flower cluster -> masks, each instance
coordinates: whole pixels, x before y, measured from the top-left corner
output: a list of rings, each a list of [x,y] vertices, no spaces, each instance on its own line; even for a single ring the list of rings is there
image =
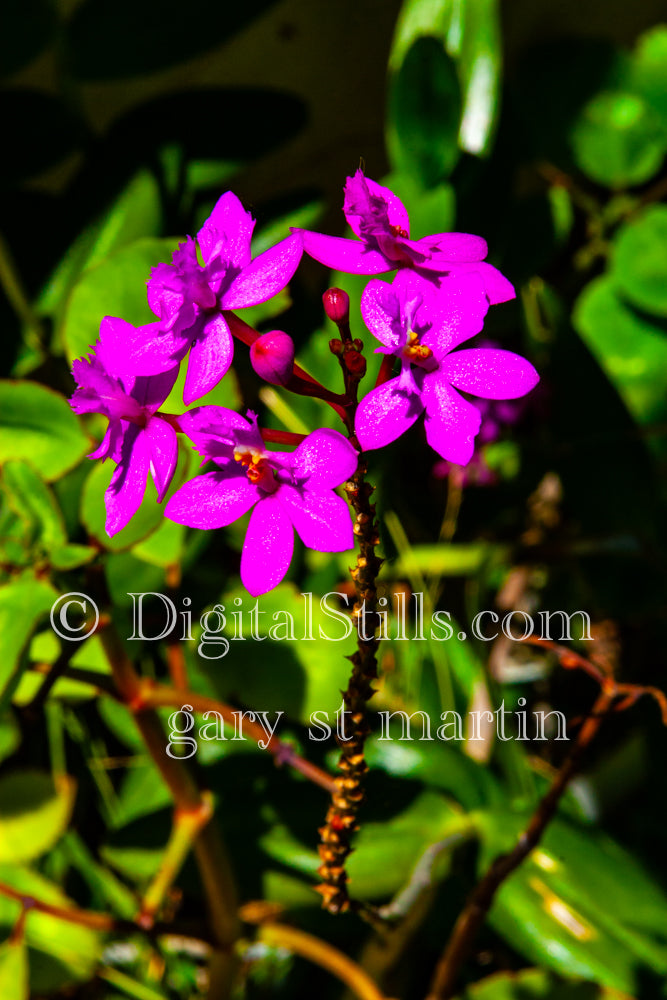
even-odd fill
[[[489,305],[512,299],[515,290],[499,271],[485,261],[488,245],[478,236],[448,232],[411,240],[407,209],[391,191],[358,172],[345,183],[344,214],[357,239],[345,239],[299,229],[253,259],[250,247],[254,221],[232,192],[224,193],[195,239],[188,237],[173,253],[171,263],[155,266],[147,282],[147,299],[156,320],[138,328],[118,317],[105,317],[90,355],[73,363],[73,374],[78,386],[70,402],[76,413],[97,412],[109,418],[106,436],[91,458],[110,458],[117,464],[105,497],[109,536],[125,527],[141,504],[150,473],[162,503],[172,481],[177,459],[177,431],[187,436],[200,454],[216,468],[184,484],[166,503],[165,517],[202,530],[226,526],[252,510],[241,557],[241,578],[251,595],[263,594],[281,582],[291,562],[294,530],[307,547],[332,553],[354,546],[350,510],[333,490],[355,474],[359,452],[380,448],[397,439],[424,413],[427,441],[444,460],[463,465],[471,460],[481,413],[461,392],[498,401],[525,395],[537,382],[537,373],[523,357],[495,348],[455,349],[481,331]],[[361,307],[364,323],[380,344],[376,352],[385,356],[375,388],[357,403],[358,382],[366,368],[360,341],[349,338],[334,353],[359,359],[356,366],[347,365],[346,394],[338,395],[294,366],[294,342],[281,330],[259,335],[235,316],[235,311],[269,300],[291,280],[304,251],[328,267],[369,276],[396,270],[392,283],[372,278],[363,293]],[[350,436],[321,428],[301,437],[294,452],[268,451],[255,414],[240,415],[218,406],[201,406],[179,415],[160,412],[176,381],[180,365],[189,354],[183,398],[187,407],[215,388],[233,361],[234,335],[250,345],[250,361],[264,380],[329,401],[343,419]],[[273,441],[296,437],[273,432]]]

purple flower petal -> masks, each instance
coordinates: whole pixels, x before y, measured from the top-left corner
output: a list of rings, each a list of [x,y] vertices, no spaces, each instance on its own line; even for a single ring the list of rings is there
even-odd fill
[[[474,438],[479,430],[481,422],[481,415],[478,409],[459,395],[438,372],[425,377],[422,393],[422,400],[426,410],[425,430],[428,443],[443,458],[456,464],[465,465],[472,456],[474,448]]]
[[[443,376],[456,387],[474,395],[489,399],[513,399],[524,395],[532,389],[540,379],[531,363],[515,353],[503,350],[479,348],[459,351],[451,354],[441,363],[440,370]]]
[[[255,305],[266,301],[275,295],[287,285],[297,268],[303,252],[303,243],[299,233],[295,232],[275,246],[265,251],[250,262],[232,282],[228,289],[222,295],[220,301],[221,309],[235,309]]]
[[[72,373],[78,385],[70,401],[71,406],[75,413],[97,412],[105,415],[111,420],[117,420],[121,418],[138,419],[141,415],[141,405],[127,393],[120,379],[107,373],[95,356],[76,360],[72,363]]]
[[[358,462],[358,455],[355,449],[343,435],[334,430],[322,429],[313,432],[300,444],[291,456],[291,468],[297,484],[309,490],[333,489],[355,474]]]
[[[323,552],[334,552],[345,551],[354,547],[354,538],[351,515],[347,503],[341,498],[331,491],[301,490],[283,484],[276,495],[287,512],[292,523],[303,543],[309,548]]]
[[[224,317],[219,313],[209,319],[200,335],[195,341],[191,349],[183,395],[184,405],[189,405],[209,392],[227,372],[233,359],[233,339]]]
[[[132,395],[150,417],[163,404],[171,392],[178,377],[180,367],[176,365],[169,370],[152,376],[138,376],[133,379]],[[126,376],[122,380],[126,383]]]
[[[170,499],[165,508],[165,516],[178,523],[201,529],[215,529],[229,525],[242,516],[264,495],[257,486],[250,483],[240,466],[237,470],[233,469],[208,473],[186,482]]]
[[[356,413],[355,430],[362,450],[376,449],[391,443],[404,433],[415,422],[425,406],[418,392],[406,391],[399,386],[400,378],[395,378],[372,390],[360,403]]]
[[[246,535],[241,558],[241,579],[244,586],[252,596],[258,597],[274,588],[282,581],[289,567],[293,553],[294,533],[291,521],[278,496],[274,494],[263,498],[257,505],[252,513]]]
[[[303,246],[306,253],[326,267],[348,273],[371,274],[379,274],[393,269],[395,265],[377,250],[369,249],[364,242],[339,237],[335,237],[304,230],[297,230],[303,235]]]
[[[144,496],[149,468],[149,456],[143,429],[131,423],[127,428],[123,436],[118,464],[114,472],[109,486],[105,492],[105,503],[107,514],[105,528],[110,538],[127,525],[140,506]]]
[[[367,285],[361,297],[361,312],[365,325],[384,346],[396,352],[406,344],[406,319],[403,314],[401,300],[395,286],[378,279],[373,279]]]
[[[237,196],[230,191],[220,197],[211,214],[197,235],[197,239],[203,255],[204,260],[207,264],[214,256],[222,256],[228,264],[238,268],[244,268],[251,261],[250,244],[255,223],[250,213],[246,212]]]
[[[355,233],[363,239],[366,233],[384,231],[385,235],[390,235],[390,225],[409,234],[409,218],[407,210],[399,198],[389,189],[366,177],[359,168],[353,177],[348,177],[345,185],[344,212],[348,223]]]
[[[195,408],[178,417],[181,429],[192,441],[196,449],[204,458],[212,460],[223,466],[233,460],[234,451],[239,446],[260,451],[264,451],[264,444],[257,428],[255,415],[249,412],[250,421],[228,408],[210,405]]]
[[[516,293],[514,287],[496,267],[482,261],[474,264],[457,264],[453,266],[451,272],[453,276],[471,272],[477,273],[482,279],[490,304],[499,304],[510,300],[516,297]]]
[[[460,277],[442,278],[434,289],[427,280],[415,278],[416,285],[424,291],[424,299],[418,315],[421,323],[427,316],[433,325],[421,338],[421,343],[431,348],[436,359],[440,361],[446,354],[459,344],[477,334],[482,330],[485,317],[489,307],[480,275],[470,273]]]
[[[158,416],[148,420],[145,430],[145,437],[150,459],[150,471],[158,493],[158,503],[162,502],[172,479],[176,467],[178,452],[178,443],[176,431],[171,425]]]
[[[127,427],[127,422],[120,420],[114,420],[109,423],[105,434],[98,448],[87,456],[90,460],[100,459],[105,460],[108,458],[117,463],[120,461],[124,431]]]
[[[164,332],[159,321],[136,328],[121,318],[105,317],[100,325],[100,342],[95,352],[106,369],[124,375],[152,375],[167,371],[180,361],[187,351],[189,342],[178,335],[168,331]]]
[[[447,270],[447,264],[470,263],[484,260],[488,252],[488,245],[483,238],[472,234],[451,232],[431,235],[417,241],[417,245],[429,260],[422,265],[423,268]]]

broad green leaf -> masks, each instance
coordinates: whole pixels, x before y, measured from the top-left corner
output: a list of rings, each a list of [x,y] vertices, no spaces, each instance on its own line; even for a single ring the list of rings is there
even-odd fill
[[[627,994],[588,982],[564,980],[542,969],[524,969],[516,973],[500,972],[485,978],[469,986],[457,1000],[633,1000]]]
[[[409,51],[418,40],[428,38],[437,39],[447,54],[454,60],[460,85],[462,112],[457,142],[462,150],[481,156],[488,152],[498,114],[500,78],[502,65],[501,35],[497,0],[466,0],[462,3],[455,0],[405,0],[400,11],[389,60],[390,72],[395,73],[399,71]]]
[[[98,264],[114,251],[141,238],[158,236],[161,223],[161,209],[159,188],[154,177],[148,170],[142,170],[134,176],[106,212],[80,235],[67,251],[43,288],[37,302],[37,308],[40,313],[54,316],[59,327],[65,301],[73,286],[84,271]]]
[[[10,504],[17,514],[36,527],[37,539],[47,551],[63,547],[66,541],[65,529],[62,515],[51,492],[40,477],[32,465],[25,461],[6,461],[2,467],[2,483]]]
[[[67,356],[70,360],[86,355],[97,338],[101,321],[106,316],[121,317],[136,326],[156,321],[147,303],[146,284],[152,268],[161,262],[170,262],[172,253],[177,247],[177,239],[155,239],[147,238],[138,240],[120,249],[83,273],[71,291],[62,320],[61,332],[64,339]]]
[[[385,822],[364,823],[355,841],[355,849],[348,862],[350,878],[350,890],[357,898],[370,899],[387,898],[402,888],[426,850],[432,845],[451,838],[452,845],[469,836],[472,828],[469,820],[440,795],[430,790],[418,795],[406,809]],[[316,852],[306,847],[280,822],[274,821],[269,831],[260,838],[260,846],[273,860],[314,879],[320,862]]]
[[[461,102],[459,83],[454,64],[439,41],[431,37],[422,37],[415,41],[406,55],[398,71],[390,81],[387,139],[392,161],[398,170],[415,175],[425,188],[431,188],[443,181],[450,174],[460,155],[457,140],[460,120]]]
[[[662,126],[667,130],[667,24],[659,24],[640,36],[632,58],[632,83],[636,89],[659,114]]]
[[[21,674],[23,655],[38,624],[48,615],[57,596],[57,592],[45,582],[24,578],[0,587],[0,702],[11,696]]]
[[[26,921],[25,939],[29,949],[30,981],[30,996],[38,996],[58,990],[66,984],[89,979],[93,975],[101,950],[102,941],[100,932],[33,910]],[[34,897],[55,906],[70,908],[75,905],[55,884],[36,872],[20,865],[0,865],[0,881],[8,884],[24,895]],[[20,903],[0,895],[0,927],[6,936],[14,925],[20,911]]]
[[[451,3],[452,15],[447,36],[447,50],[454,59],[458,69],[462,95],[462,114],[459,135],[459,146],[470,154],[483,155],[489,151],[499,108],[499,95],[502,64],[502,43],[500,25],[500,5],[498,0],[466,0],[461,4]]]
[[[75,786],[71,778],[62,776],[55,783],[49,775],[36,771],[20,770],[0,778],[0,864],[25,862],[37,857],[49,850],[61,836],[67,825],[74,802]]]
[[[221,623],[217,615],[210,615],[207,639],[199,628],[193,630],[207,675],[220,698],[229,698],[242,689],[245,702],[269,712],[283,711],[286,715],[308,723],[311,713],[318,711],[330,714],[330,724],[335,725],[334,714],[341,704],[340,691],[346,687],[350,664],[346,658],[355,648],[355,634],[345,637],[351,626],[349,617],[338,610],[335,598],[329,598],[329,612],[321,605],[318,595],[304,596],[292,584],[284,583],[256,601],[240,588],[222,595],[226,619],[222,626],[222,636],[228,639],[229,649],[215,641],[221,637],[215,634]],[[251,638],[252,610],[257,605],[256,628],[257,639]],[[232,618],[232,612],[241,613],[243,618]],[[320,637],[319,627],[328,638]]]
[[[415,780],[447,793],[469,811],[502,801],[501,787],[489,770],[461,752],[460,747],[437,739],[425,740],[417,738],[421,735],[419,719],[416,715],[411,725],[412,740],[402,740],[403,732],[400,716],[396,716],[390,720],[392,739],[386,740],[372,734],[367,743],[366,757],[370,767],[379,769],[394,777]],[[434,718],[431,722],[431,735],[435,736],[436,728],[443,723]]]
[[[28,961],[28,950],[24,942],[20,940],[15,942],[10,940],[0,945],[0,996],[5,1000],[29,1000]]]
[[[592,980],[613,989],[633,993],[638,969],[662,977],[667,973],[667,947],[662,930],[667,924],[667,898],[633,857],[604,835],[557,818],[549,827],[541,844],[500,888],[488,918],[493,927],[522,955],[561,974]],[[484,872],[495,855],[512,848],[529,817],[505,812],[481,814],[478,821],[483,847],[479,860],[479,870]]]
[[[665,418],[667,414],[667,336],[644,316],[630,309],[618,295],[614,278],[604,276],[593,280],[584,290],[576,303],[573,317],[574,325],[621,396],[635,419],[643,425]]]
[[[474,575],[492,558],[502,558],[504,551],[482,543],[475,544],[451,544],[414,546],[407,552],[399,557],[392,570],[398,575],[409,575],[417,570],[430,575]]]
[[[90,546],[72,543],[57,547],[52,550],[50,554],[50,563],[55,569],[64,570],[70,570],[85,565],[90,562],[95,558],[97,551],[94,547]]]
[[[28,381],[18,382],[3,380],[0,384],[0,463],[10,459],[27,460],[35,466],[46,481],[53,481],[75,466],[90,448],[90,441],[82,431],[79,422],[63,396],[36,383]]]
[[[614,283],[622,295],[639,308],[667,318],[667,205],[655,205],[648,208],[635,220],[624,225],[618,232],[614,241],[611,272]]]
[[[658,171],[667,150],[667,136],[662,129],[656,114],[642,97],[636,94],[622,91],[606,91],[597,95],[586,105],[574,127],[571,136],[574,157],[578,167],[592,180],[614,189],[637,185],[646,182]]]
[[[158,528],[163,520],[165,503],[184,482],[191,462],[191,449],[181,440],[179,444],[178,462],[172,483],[162,504],[157,504],[157,493],[151,477],[149,477],[145,496],[140,507],[128,525],[112,537],[108,536],[105,529],[106,513],[104,498],[105,491],[109,486],[115,467],[112,462],[97,463],[86,480],[81,499],[81,520],[90,534],[106,549],[116,552],[132,547]]]

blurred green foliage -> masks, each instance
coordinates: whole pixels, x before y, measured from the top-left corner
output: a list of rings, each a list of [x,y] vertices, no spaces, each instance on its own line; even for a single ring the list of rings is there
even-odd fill
[[[531,356],[543,380],[513,424],[481,456],[495,474],[492,485],[455,488],[415,432],[370,460],[383,531],[382,593],[405,595],[409,635],[416,629],[414,594],[422,593],[426,612],[450,610],[455,634],[449,642],[389,640],[383,646],[376,710],[439,713],[497,706],[560,709],[571,719],[586,715],[594,695],[590,683],[539,656],[474,639],[467,624],[483,609],[586,609],[594,623],[613,622],[626,681],[664,684],[667,376],[667,29],[638,1],[629,29],[596,38],[595,0],[577,4],[591,30],[560,24],[558,3],[544,4],[559,30],[536,29],[526,6],[490,0],[415,0],[324,4],[164,4],[12,2],[0,11],[3,131],[1,272],[4,289],[0,434],[0,883],[54,905],[98,909],[129,920],[160,864],[170,828],[170,795],[128,711],[91,683],[108,681],[108,662],[96,637],[83,641],[70,662],[85,678],[60,678],[42,699],[43,670],[63,656],[47,620],[56,596],[86,589],[104,566],[120,633],[130,635],[131,592],[169,590],[176,603],[191,597],[194,640],[182,643],[192,689],[242,708],[285,713],[278,732],[315,762],[333,765],[335,738],[317,742],[307,728],[313,711],[335,718],[352,643],[316,638],[341,628],[317,607],[321,594],[345,589],[349,559],[298,550],[286,583],[262,600],[261,641],[235,642],[233,611],[253,606],[237,582],[243,524],[215,533],[194,533],[165,520],[150,491],[131,525],[110,541],[104,530],[103,494],[112,470],[86,461],[105,422],[71,413],[69,362],[88,350],[106,313],[139,323],[150,319],[144,288],[150,269],[202,223],[222,189],[238,189],[258,217],[257,251],[283,237],[290,225],[341,231],[340,188],[359,160],[406,202],[414,237],[449,230],[482,233],[493,261],[516,284],[517,300],[491,310],[483,337]],[[204,743],[195,765],[202,784],[213,791],[244,899],[264,898],[285,906],[289,919],[366,962],[391,996],[419,997],[474,879],[520,832],[568,744],[477,741],[382,740],[374,717],[368,795],[350,872],[353,897],[400,908],[420,884],[431,887],[419,933],[398,941],[378,965],[366,925],[320,915],[313,887],[325,797],[246,741]],[[503,886],[466,975],[466,1000],[653,1000],[666,994],[665,737],[649,703],[608,726],[585,771],[566,795],[543,844]],[[112,940],[98,931],[30,911],[22,938],[13,935],[21,905],[0,892],[0,996],[5,1000],[47,996],[186,999],[204,995],[202,959],[171,941],[132,934]],[[379,365],[357,311],[366,278],[328,274],[305,261],[289,292],[243,316],[261,329],[289,329],[304,367],[338,391],[340,375],[318,299],[327,284],[346,288],[352,300],[354,335],[366,340],[370,389]],[[298,431],[337,421],[319,402],[257,387],[240,344],[232,373],[202,402],[260,411],[266,426]],[[338,983],[269,947],[248,952],[243,996],[340,996]],[[224,74],[250,49],[264,82],[271,36],[279,39],[286,62],[312,64],[313,94]],[[201,886],[189,861],[164,914],[203,934]],[[202,611],[224,603],[229,653],[217,660],[200,655]],[[126,643],[145,677],[167,679],[165,643]],[[318,91],[350,87],[368,114],[343,102],[334,121]],[[296,637],[282,641],[267,634],[281,611],[293,614]],[[198,458],[183,446],[173,489],[197,470]],[[504,585],[520,571],[526,581],[513,602],[503,606]],[[313,593],[315,638],[303,640],[307,593]],[[182,379],[164,409],[181,408]],[[401,609],[389,601],[394,637]]]

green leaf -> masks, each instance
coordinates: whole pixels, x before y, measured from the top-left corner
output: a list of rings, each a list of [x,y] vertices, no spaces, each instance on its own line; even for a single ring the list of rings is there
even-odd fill
[[[147,303],[146,283],[152,268],[161,262],[170,262],[172,253],[177,248],[177,240],[145,238],[123,247],[83,273],[72,289],[63,317],[61,330],[68,358],[72,360],[88,353],[98,335],[101,320],[106,316],[121,317],[136,326],[156,321]]]
[[[632,82],[637,91],[641,94],[660,116],[662,126],[667,130],[667,25],[661,23],[640,36],[632,60]]]
[[[37,301],[37,308],[40,313],[56,316],[56,327],[60,326],[62,309],[73,286],[84,271],[100,263],[109,255],[124,246],[142,238],[158,235],[161,227],[161,205],[159,188],[153,174],[143,169],[133,177],[122,192],[100,218],[80,234],[64,255],[45,285]]]
[[[662,317],[667,317],[667,205],[656,205],[648,208],[634,221],[628,223],[619,230],[614,240],[611,273],[614,283],[623,296],[633,305]]]
[[[28,949],[22,940],[17,941],[8,941],[0,945],[0,996],[5,1000],[29,1000],[28,963]]]
[[[646,318],[630,309],[618,296],[615,277],[604,276],[596,279],[586,287],[577,301],[573,316],[574,325],[621,396],[635,419],[644,425],[667,417],[667,336]]]
[[[26,578],[15,581],[0,588],[0,704],[11,695],[20,677],[23,655],[39,622],[48,615],[57,596],[57,592],[44,582]]]
[[[33,910],[26,921],[25,940],[29,948],[30,982],[30,996],[52,993],[66,984],[91,978],[100,955],[102,939],[99,933],[88,928]],[[52,905],[67,908],[75,905],[57,886],[36,872],[16,864],[0,866],[0,881],[8,884],[25,896],[32,896]],[[21,909],[19,902],[0,896],[0,927],[8,933],[14,925]]]
[[[365,823],[355,841],[355,849],[348,862],[351,892],[358,898],[375,900],[388,897],[399,890],[408,879],[425,851],[432,845],[450,838],[458,843],[472,832],[470,821],[439,794],[431,791],[424,791],[416,797],[404,811],[381,823]],[[275,820],[269,831],[260,838],[260,846],[273,860],[314,879],[320,862],[316,852],[302,844],[286,826]]]
[[[506,550],[483,543],[459,544],[425,545],[411,547],[409,551],[401,555],[393,566],[393,572],[398,575],[409,575],[417,570],[427,574],[442,575],[460,575],[467,576],[476,574],[491,557],[502,558]]]
[[[80,544],[66,544],[52,550],[50,554],[50,563],[53,568],[60,570],[70,570],[87,564],[95,558],[97,551],[94,547]]]
[[[499,110],[499,96],[502,65],[502,44],[500,24],[500,13],[498,0],[467,0],[461,5],[452,4],[452,14],[447,37],[447,51],[455,59],[459,73],[463,101],[459,138],[460,148],[473,155],[483,155],[489,151]]]
[[[63,517],[52,493],[44,483],[35,469],[27,462],[14,460],[5,462],[2,467],[2,484],[10,504],[18,515],[37,527],[37,539],[47,551],[64,546],[66,539]]]
[[[524,969],[516,973],[501,972],[483,979],[469,986],[458,1000],[631,1000],[627,994],[605,988],[592,983],[565,981],[542,969]]]
[[[656,115],[644,99],[637,94],[620,91],[607,91],[598,94],[585,106],[571,133],[572,149],[577,166],[592,180],[614,189],[641,184],[650,179],[659,169],[667,149],[667,138]]]
[[[350,664],[346,658],[354,649],[354,635],[344,639],[346,626],[322,609],[317,595],[304,596],[292,584],[284,583],[257,600],[256,640],[251,637],[251,611],[256,603],[241,587],[223,595],[222,603],[226,609],[226,622],[223,627],[223,635],[229,638],[229,650],[215,643],[214,631],[218,626],[217,615],[210,615],[210,636],[206,641],[197,629],[194,633],[199,645],[209,659],[200,661],[219,698],[229,699],[242,689],[244,702],[270,712],[283,711],[286,715],[307,723],[315,711],[330,713],[331,719],[341,703],[340,691],[346,687]],[[231,612],[241,610],[243,642],[239,639],[238,620],[232,619]],[[320,637],[320,627],[329,638]],[[280,676],[280,685],[276,685],[276,676]],[[351,621],[347,615],[342,615],[346,622]],[[335,600],[329,606],[336,610]],[[312,599],[312,611],[307,610]]]
[[[70,817],[75,795],[74,781],[67,777],[59,778],[56,783],[48,774],[30,770],[20,770],[0,778],[0,864],[25,862],[37,857],[49,850],[64,832]]]
[[[389,109],[387,127],[387,139],[392,162],[398,170],[416,176],[425,188],[434,187],[450,174],[460,155],[457,141],[460,119],[461,101],[459,83],[454,64],[439,41],[431,37],[421,37],[412,44],[395,76],[390,80]]]
[[[589,979],[613,989],[634,993],[637,972],[663,977],[667,969],[667,945],[661,931],[667,924],[667,898],[634,858],[601,833],[557,819],[550,824],[541,844],[500,888],[489,916],[489,923],[522,955],[563,975]],[[493,857],[513,847],[529,816],[508,814],[506,810],[479,815],[478,824],[483,846],[479,860],[479,872],[485,871]]]
[[[461,98],[461,116],[458,131],[458,144],[461,149],[476,155],[485,155],[489,150],[499,110],[499,92],[502,63],[501,33],[497,0],[468,0],[464,3],[458,3],[453,0],[404,0],[396,28],[389,61],[390,72],[395,73],[399,71],[409,51],[418,40],[428,38],[436,39],[455,64],[459,81]]]
[[[81,430],[79,422],[63,396],[34,382],[2,380],[0,384],[0,463],[10,459],[20,459],[29,461],[36,467],[47,482],[57,479],[76,465],[89,449],[91,443]]]

